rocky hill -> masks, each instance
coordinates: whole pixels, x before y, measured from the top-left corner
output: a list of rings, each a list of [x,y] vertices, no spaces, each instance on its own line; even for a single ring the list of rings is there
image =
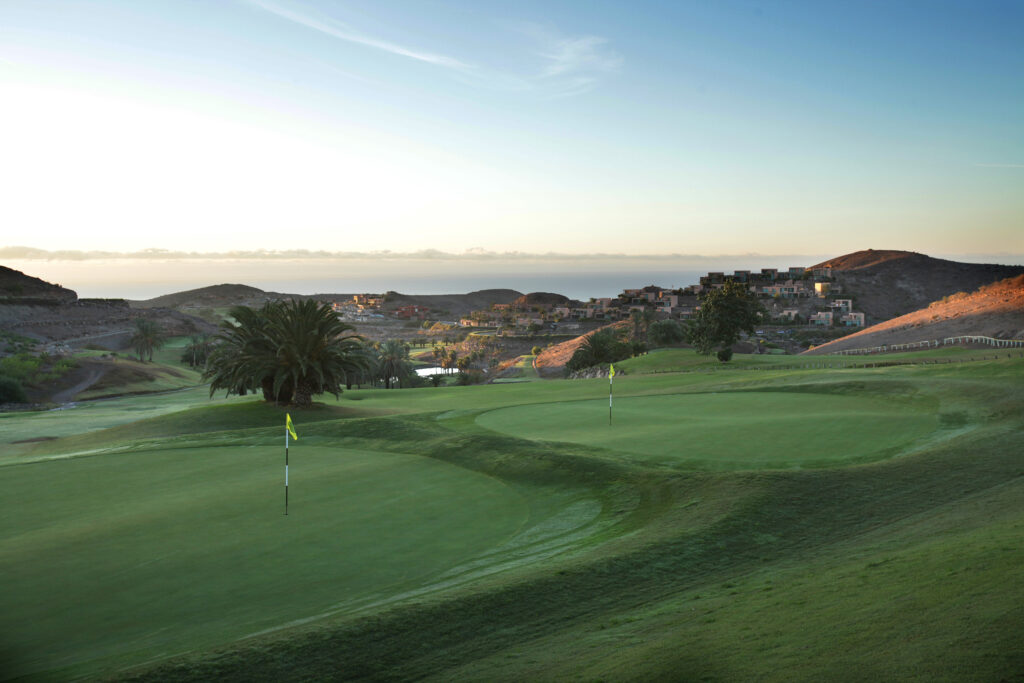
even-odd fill
[[[0,266],[0,304],[38,304],[42,305],[71,303],[77,300],[77,295],[74,291],[25,274],[20,271]]]
[[[519,297],[513,302],[517,307],[527,308],[534,305],[553,306],[562,306],[572,304],[574,301],[561,294],[545,292],[532,292]]]
[[[94,346],[114,350],[126,348],[136,318],[144,317],[156,321],[169,336],[215,331],[215,326],[181,312],[164,308],[154,308],[143,311],[132,310],[126,300],[79,299],[74,291],[44,281],[5,267],[0,266],[0,329],[10,334],[34,340],[43,351],[60,352],[68,347]]]
[[[267,292],[258,288],[239,284],[221,284],[164,295],[146,300],[131,301],[131,308],[159,308],[206,307],[211,308],[240,305],[259,306],[268,301],[290,298],[294,296],[272,292]]]
[[[1024,273],[1024,266],[964,263],[934,258],[919,253],[903,251],[878,251],[870,249],[841,256],[816,265],[811,268],[832,267],[834,280],[842,289],[842,293],[854,298],[854,309],[865,313],[869,321],[883,321],[915,311],[948,295],[975,290],[984,285]]]
[[[962,335],[977,335],[1001,338],[1024,339],[1024,274],[984,286],[972,293],[961,293],[950,295],[914,312],[881,323],[811,350],[806,354],[825,354],[843,350],[933,340]]]

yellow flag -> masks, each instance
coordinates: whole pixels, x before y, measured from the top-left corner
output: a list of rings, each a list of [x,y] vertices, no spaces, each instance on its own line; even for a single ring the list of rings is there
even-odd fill
[[[293,439],[298,440],[298,438],[293,426],[293,424],[289,414],[286,413],[286,428],[289,433]]]
[[[610,363],[609,376],[612,379],[615,375],[614,365]]]

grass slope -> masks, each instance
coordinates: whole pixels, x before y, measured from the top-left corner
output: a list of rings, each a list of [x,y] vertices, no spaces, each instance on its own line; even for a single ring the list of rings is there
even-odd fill
[[[65,412],[68,422],[28,415],[0,418],[0,439],[53,427],[56,439],[28,444],[0,462],[0,496],[14,502],[0,532],[0,570],[17,584],[0,598],[0,630],[10,673],[60,678],[98,674],[144,680],[290,680],[363,678],[513,680],[616,679],[735,680],[1012,680],[1024,671],[1024,585],[1020,536],[1024,529],[1024,361],[1007,360],[859,369],[803,369],[617,376],[614,427],[578,428],[595,414],[606,420],[607,380],[349,392],[312,412],[294,414],[301,438],[292,460],[297,508],[287,519],[280,514],[280,410],[248,400],[198,407],[202,397],[152,397],[135,422],[95,408]],[[733,451],[721,470],[676,454],[702,442],[710,451]],[[812,457],[799,450],[802,434],[826,457]],[[88,411],[109,426],[95,430]]]

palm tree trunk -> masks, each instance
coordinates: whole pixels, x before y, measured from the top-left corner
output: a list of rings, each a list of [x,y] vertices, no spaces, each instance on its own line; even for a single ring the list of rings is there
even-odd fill
[[[297,382],[295,389],[293,402],[296,407],[309,407],[312,402],[312,385],[308,380],[302,379]]]

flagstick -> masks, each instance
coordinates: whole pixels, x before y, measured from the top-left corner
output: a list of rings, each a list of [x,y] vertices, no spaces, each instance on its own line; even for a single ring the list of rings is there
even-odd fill
[[[613,378],[611,374],[609,376],[610,383],[609,386],[609,427],[612,423],[612,396]]]
[[[288,513],[288,461],[289,439],[289,434],[286,426],[286,445],[285,452],[286,456],[285,475],[285,511],[284,513],[287,517]]]

